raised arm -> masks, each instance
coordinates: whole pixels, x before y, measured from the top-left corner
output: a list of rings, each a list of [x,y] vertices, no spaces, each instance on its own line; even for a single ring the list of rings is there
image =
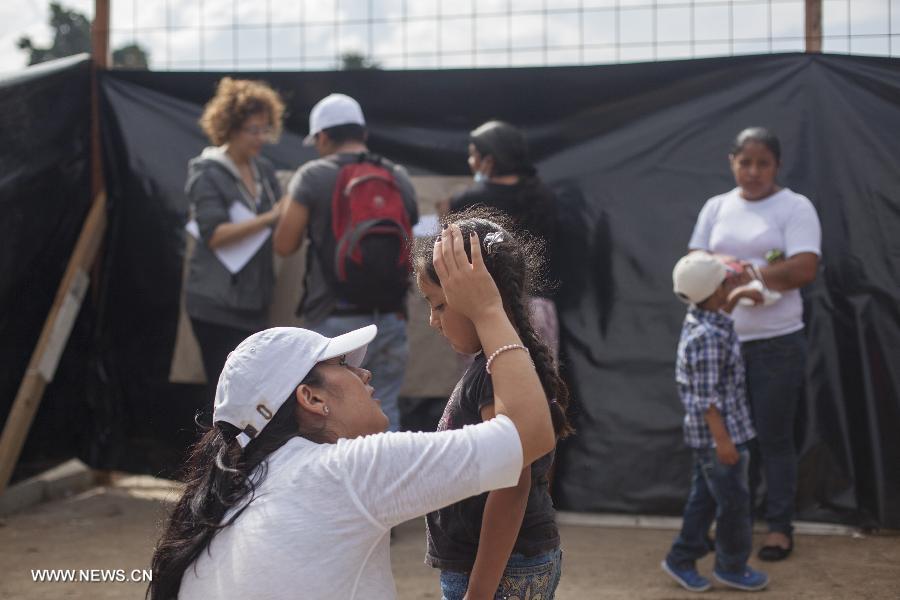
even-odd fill
[[[486,356],[490,356],[502,346],[523,344],[503,308],[499,292],[482,259],[479,239],[474,232],[471,236],[471,263],[466,255],[461,231],[456,224],[446,229],[435,243],[434,265],[448,304],[472,321]],[[496,413],[508,416],[516,426],[522,447],[524,465],[528,465],[553,449],[556,441],[551,421],[547,399],[529,354],[521,350],[510,350],[498,354],[492,362],[492,381],[494,389],[494,409]]]

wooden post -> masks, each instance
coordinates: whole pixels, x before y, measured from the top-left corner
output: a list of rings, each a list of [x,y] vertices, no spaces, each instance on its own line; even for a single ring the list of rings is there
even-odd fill
[[[822,0],[806,0],[805,5],[805,51],[808,53],[822,53]]]
[[[92,27],[92,85],[91,89],[92,135],[91,159],[92,163],[92,197],[97,198],[101,191],[105,189],[102,167],[102,151],[100,133],[98,71],[107,69],[109,61],[109,0],[95,0],[95,15]]]
[[[52,380],[78,314],[90,280],[88,273],[94,264],[106,227],[106,196],[102,165],[102,153],[99,120],[99,94],[97,78],[97,71],[105,68],[108,62],[109,0],[95,0],[95,17],[92,28],[92,41],[93,57],[91,97],[91,133],[92,137],[91,160],[92,204],[72,254],[53,303],[0,436],[0,495],[6,489],[39,406],[46,386]]]
[[[92,198],[96,200],[105,189],[105,180],[103,174],[103,162],[100,126],[99,89],[99,72],[108,68],[110,54],[109,49],[109,31],[110,15],[109,0],[95,0],[95,14],[91,29],[92,39],[91,101],[91,182]],[[101,261],[98,256],[91,266],[90,273],[94,285],[92,289],[92,300],[95,307],[99,302],[99,283],[102,270]],[[98,249],[97,254],[102,256],[102,249]],[[105,193],[103,198],[105,210]],[[102,237],[104,231],[98,233]]]

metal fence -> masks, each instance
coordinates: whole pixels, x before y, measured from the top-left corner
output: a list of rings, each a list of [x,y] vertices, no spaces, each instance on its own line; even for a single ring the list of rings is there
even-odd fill
[[[397,69],[593,64],[797,51],[805,50],[805,0],[260,0],[252,2],[233,0],[111,0],[110,45],[115,48],[135,42],[149,53],[151,68],[159,70],[307,70],[340,68],[349,64]],[[900,0],[824,0],[822,4],[822,49],[826,52],[897,56],[900,52]]]

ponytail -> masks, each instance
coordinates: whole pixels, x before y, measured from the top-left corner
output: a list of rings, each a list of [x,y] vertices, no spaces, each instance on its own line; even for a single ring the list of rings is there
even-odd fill
[[[563,438],[575,432],[566,415],[569,404],[569,394],[568,387],[558,373],[558,366],[549,347],[537,334],[533,326],[527,298],[520,288],[519,277],[507,269],[502,269],[494,276],[504,302],[504,307],[511,313],[513,324],[524,344],[528,349],[544,391],[548,399],[553,428],[557,438]]]
[[[252,497],[254,487],[245,466],[241,464],[241,449],[235,438],[238,432],[233,425],[220,422],[207,431],[192,448],[186,467],[187,475],[185,491],[175,506],[165,531],[155,550],[152,560],[153,579],[147,591],[150,600],[168,600],[177,598],[183,573],[209,543],[217,532],[228,525],[239,515],[240,511],[226,524],[221,523],[226,511],[248,495]]]

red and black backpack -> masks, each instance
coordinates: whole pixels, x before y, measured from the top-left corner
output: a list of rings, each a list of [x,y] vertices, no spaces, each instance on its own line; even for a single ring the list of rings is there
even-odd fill
[[[330,246],[322,254],[326,274],[330,273],[338,298],[361,309],[391,311],[402,309],[410,281],[413,235],[408,212],[390,166],[385,165],[379,156],[362,152],[354,162],[344,165],[339,172],[332,199]]]

